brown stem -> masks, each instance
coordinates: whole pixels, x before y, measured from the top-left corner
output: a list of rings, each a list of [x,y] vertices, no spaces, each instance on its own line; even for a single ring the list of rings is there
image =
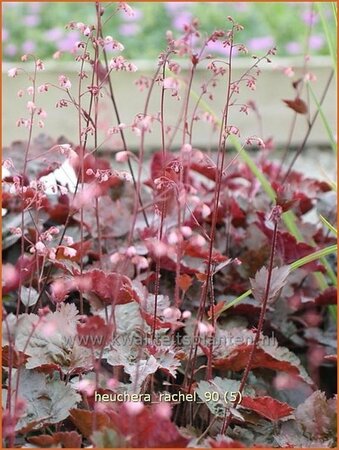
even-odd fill
[[[289,176],[292,169],[297,159],[305,148],[307,141],[312,130],[315,122],[319,114],[321,105],[322,105],[324,101],[328,91],[330,85],[334,75],[334,70],[332,70],[319,103],[319,107],[313,116],[313,117],[309,124],[308,129],[304,138],[303,142],[291,161],[282,181],[282,184],[284,184]]]
[[[257,328],[254,340],[246,367],[243,374],[240,384],[239,389],[240,394],[242,394],[250,372],[254,357],[263,327],[267,306],[269,297],[271,280],[272,276],[274,258],[276,245],[278,226],[278,220],[274,218],[274,226],[272,243],[269,263],[268,272],[264,296],[262,301],[262,305],[261,309]],[[225,416],[222,428],[222,434],[225,434],[233,416],[231,412]],[[236,407],[239,401],[239,395],[238,398],[234,403],[233,407]]]

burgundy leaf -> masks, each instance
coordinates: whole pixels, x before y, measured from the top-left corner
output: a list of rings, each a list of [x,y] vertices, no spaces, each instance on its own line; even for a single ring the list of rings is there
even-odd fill
[[[274,267],[271,274],[270,284],[268,294],[268,302],[271,303],[279,296],[280,292],[284,286],[287,278],[290,272],[290,266]],[[258,302],[263,302],[266,292],[266,288],[268,277],[268,270],[266,267],[262,267],[256,274],[254,279],[250,279],[252,290],[253,295]]]
[[[305,114],[308,112],[308,108],[306,104],[303,100],[298,97],[297,97],[293,100],[283,100],[287,106],[293,110],[297,113],[301,114]]]
[[[315,303],[318,305],[336,305],[337,303],[337,288],[335,287],[328,287],[315,298]]]
[[[273,398],[268,396],[262,397],[253,397],[243,396],[240,406],[254,411],[263,417],[269,420],[273,421],[277,421],[283,418],[292,414],[294,410],[292,407],[285,403],[279,401]]]

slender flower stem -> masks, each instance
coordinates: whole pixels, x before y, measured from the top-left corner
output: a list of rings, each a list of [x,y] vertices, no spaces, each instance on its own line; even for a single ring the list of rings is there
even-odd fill
[[[195,338],[199,336],[198,322],[202,319],[204,312],[210,285],[212,270],[212,259],[213,249],[216,232],[216,227],[219,203],[225,158],[226,140],[227,136],[226,132],[228,124],[229,107],[231,96],[232,72],[232,59],[233,43],[234,27],[233,25],[232,30],[228,63],[228,75],[226,97],[226,103],[224,109],[220,131],[217,162],[217,172],[215,193],[213,203],[213,211],[211,228],[209,246],[209,253],[207,263],[207,268],[206,279],[202,291],[197,318],[197,323],[195,327],[194,334]],[[188,390],[189,393],[192,389],[197,353],[198,345],[196,342],[194,349],[192,361],[191,362],[192,346],[190,351],[191,373]],[[211,347],[208,358],[212,358]],[[213,303],[213,296],[211,296],[211,300]],[[211,326],[215,325],[214,320]],[[207,365],[211,365],[209,361]],[[212,310],[214,305],[212,304]],[[187,376],[187,370],[185,376]]]
[[[254,357],[263,327],[268,301],[270,290],[274,259],[276,246],[278,227],[278,219],[274,217],[274,226],[271,249],[268,269],[268,273],[264,295],[257,328],[254,340],[249,357],[248,361],[240,382],[239,391],[242,394],[248,378],[250,372]],[[233,416],[231,412],[225,416],[222,428],[222,434],[225,434],[231,422]],[[238,403],[239,399],[233,405],[235,408]]]
[[[303,141],[301,145],[295,154],[286,171],[281,183],[284,184],[287,180],[294,165],[296,161],[304,149],[305,147],[316,120],[319,114],[320,110],[320,108],[318,108],[309,124],[306,134]],[[334,76],[334,70],[332,70],[329,77],[327,82],[323,93],[321,98],[319,102],[320,107],[323,103],[325,99],[332,80]]]

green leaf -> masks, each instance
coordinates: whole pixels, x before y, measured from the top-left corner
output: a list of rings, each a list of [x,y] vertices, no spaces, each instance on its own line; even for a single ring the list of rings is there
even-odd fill
[[[16,430],[19,430],[29,425],[33,425],[35,422],[39,422],[33,428],[39,428],[44,424],[55,424],[60,422],[68,417],[70,409],[76,406],[79,401],[81,401],[81,397],[70,385],[66,385],[64,381],[48,379],[45,374],[36,372],[31,370],[24,369],[16,372],[12,380],[12,386],[15,387],[18,380],[18,390],[13,389],[11,402],[13,402],[12,408],[14,409],[14,405],[16,394],[25,401],[26,404],[24,413],[16,425]]]
[[[127,448],[125,439],[114,430],[112,429],[106,428],[99,431],[95,431],[92,435],[91,439],[93,442],[96,448]]]
[[[209,381],[199,381],[196,391],[201,400],[205,403],[214,416],[224,417],[228,408],[233,407],[233,402],[227,403],[226,397],[230,399],[231,398],[230,393],[238,393],[241,381],[217,377]],[[254,396],[254,390],[249,387],[245,387],[243,394],[249,396]],[[232,412],[234,414],[234,408]]]

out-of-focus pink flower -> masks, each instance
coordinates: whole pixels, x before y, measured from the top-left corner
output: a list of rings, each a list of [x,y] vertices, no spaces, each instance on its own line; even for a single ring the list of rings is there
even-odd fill
[[[93,395],[95,391],[96,387],[95,381],[87,379],[83,379],[75,383],[75,389],[88,395],[89,396]]]
[[[170,13],[173,14],[175,14],[185,8],[189,5],[191,5],[191,3],[189,2],[166,2],[165,5],[166,10]]]
[[[134,23],[124,23],[126,24],[121,24],[119,27],[119,33],[123,36],[134,36],[140,32],[140,26]]]
[[[285,47],[287,53],[292,54],[297,54],[301,53],[301,46],[298,42],[292,41],[288,43],[287,43]]]
[[[310,49],[315,50],[320,50],[324,45],[324,38],[320,35],[312,35],[309,40],[309,45]]]
[[[17,53],[17,46],[15,44],[9,43],[9,44],[5,46],[4,51],[5,55],[10,56],[15,56]]]
[[[168,419],[168,421],[171,417],[172,412],[171,407],[168,403],[164,402],[160,402],[162,403],[156,404],[155,409],[155,415],[163,419]]]
[[[304,11],[301,15],[302,20],[308,25],[313,25],[317,23],[319,19],[317,13],[314,11],[307,9],[309,10]]]
[[[51,296],[52,300],[56,303],[60,303],[64,301],[69,293],[70,292],[70,288],[69,283],[65,281],[67,280],[61,279],[56,279],[52,284],[50,288]]]
[[[190,311],[186,310],[184,312],[183,310],[182,317],[184,319],[189,319],[192,315],[192,313]]]
[[[183,11],[183,12],[178,13],[174,18],[172,22],[173,27],[178,30],[182,31],[184,29],[185,25],[189,25],[191,21],[192,17],[192,13],[187,11]]]
[[[48,41],[54,42],[59,40],[60,39],[61,39],[64,34],[62,29],[57,27],[53,28],[52,28],[46,31],[44,34],[45,39]]]
[[[32,53],[34,52],[36,48],[36,44],[32,41],[30,40],[28,40],[24,42],[22,46],[22,49],[24,53]]]
[[[273,382],[274,386],[277,390],[290,389],[295,388],[296,384],[296,380],[291,375],[282,373],[280,374],[279,374],[275,377]]]
[[[55,321],[50,320],[50,321],[41,324],[41,328],[40,329],[42,334],[47,337],[54,335],[56,332],[58,327]]]
[[[119,151],[121,152],[117,152],[115,156],[116,161],[120,163],[123,163],[128,161],[130,154],[130,152],[126,151]]]
[[[213,333],[214,329],[212,325],[201,322],[198,323],[198,328],[200,335],[204,336],[205,335],[210,335]]]
[[[126,409],[130,415],[138,415],[144,408],[144,404],[140,401],[136,402],[128,401],[130,402],[126,402],[124,405]]]
[[[265,36],[263,37],[259,37],[250,39],[247,44],[247,46],[250,51],[254,51],[267,50],[275,45],[274,40],[271,36]]]
[[[3,265],[2,270],[2,284],[4,287],[15,286],[17,282],[18,284],[19,278],[19,274],[17,270],[12,264],[8,263]]]
[[[28,27],[34,27],[40,24],[40,18],[36,15],[28,15],[23,18],[23,24],[27,26]]]
[[[293,67],[287,67],[283,69],[283,73],[287,76],[289,77],[293,77],[295,73],[293,69],[291,68]]]
[[[80,41],[80,36],[78,31],[75,30],[68,33],[67,34],[64,38],[59,41],[58,46],[59,50],[65,52],[71,51],[74,49],[76,42]]]

